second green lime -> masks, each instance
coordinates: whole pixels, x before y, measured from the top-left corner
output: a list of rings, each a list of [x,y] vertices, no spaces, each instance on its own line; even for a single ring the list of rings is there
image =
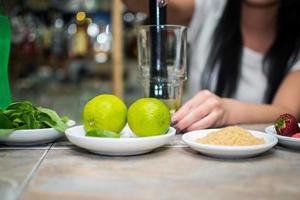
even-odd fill
[[[166,105],[161,101],[157,99],[153,98],[141,98],[133,103],[128,110],[127,119],[128,124],[131,130],[138,136],[153,136],[158,135],[165,134],[169,128],[171,119],[170,111]]]

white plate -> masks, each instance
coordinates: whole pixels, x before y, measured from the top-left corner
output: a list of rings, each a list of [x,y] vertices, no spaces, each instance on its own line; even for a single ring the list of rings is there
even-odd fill
[[[266,143],[264,144],[248,146],[228,146],[218,145],[202,144],[195,141],[199,138],[205,137],[209,132],[220,130],[218,129],[204,129],[206,130],[202,130],[189,132],[183,135],[182,138],[185,143],[193,149],[206,155],[214,157],[223,158],[245,158],[254,156],[269,150],[270,149],[275,145],[276,145],[278,141],[276,137],[275,136],[256,131],[249,130],[255,137],[264,139]]]
[[[66,135],[70,142],[78,146],[87,150],[98,154],[107,155],[117,155],[121,156],[128,155],[133,155],[142,154],[151,151],[168,143],[175,134],[176,130],[174,128],[170,127],[167,133],[163,135],[156,136],[142,137],[136,137],[127,126],[123,129],[121,133],[121,138],[113,138],[91,137],[85,136],[86,133],[83,126],[81,125],[70,128],[65,131]]]
[[[294,149],[300,149],[300,138],[295,138],[284,136],[278,135],[275,129],[274,125],[270,125],[272,126],[269,126],[265,128],[265,132],[276,136],[278,139],[279,144],[281,144],[283,146]],[[300,122],[298,125],[300,126]]]
[[[53,128],[46,128],[42,129],[30,129],[18,130],[13,132],[7,136],[4,136],[0,137],[0,143],[8,145],[22,146],[33,145],[48,143],[54,141],[59,138],[63,136],[64,134],[59,132]],[[75,121],[71,120],[69,120],[67,124],[70,127],[75,125]]]

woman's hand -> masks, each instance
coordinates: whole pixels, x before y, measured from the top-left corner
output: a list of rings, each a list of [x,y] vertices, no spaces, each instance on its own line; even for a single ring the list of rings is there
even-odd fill
[[[278,90],[272,103],[273,104],[252,104],[228,98],[221,98],[207,90],[201,91],[195,96],[181,107],[172,117],[172,124],[177,130],[182,132],[211,127],[216,126],[220,126],[232,124],[259,123],[272,123],[281,114],[286,113],[290,113],[300,118],[300,95],[299,91],[300,79],[300,70],[298,70],[289,73],[284,80]]]
[[[221,126],[225,124],[227,120],[228,113],[224,102],[221,98],[211,92],[207,90],[204,90],[199,92],[199,93],[186,103],[173,115],[172,120],[172,125],[176,128],[178,132],[183,132],[206,128],[216,126]]]

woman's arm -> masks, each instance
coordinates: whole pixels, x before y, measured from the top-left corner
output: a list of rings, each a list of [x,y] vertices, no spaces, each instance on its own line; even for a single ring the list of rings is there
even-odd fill
[[[206,128],[214,126],[220,126],[233,124],[250,123],[260,123],[273,122],[280,114],[287,113],[295,115],[299,121],[300,115],[300,70],[289,73],[284,80],[278,90],[271,105],[263,104],[254,104],[244,103],[233,99],[221,98],[208,91],[201,91],[194,97],[179,109],[172,118],[173,124],[177,129],[187,131]]]
[[[167,9],[167,17],[168,23],[172,24],[189,25],[189,24],[194,12],[195,0],[168,0]],[[148,1],[150,0],[122,0],[129,10],[136,11],[134,12],[138,11],[148,13]]]
[[[229,115],[228,122],[229,124],[238,123],[254,123],[273,122],[280,114],[287,113],[293,114],[298,120],[300,117],[300,70],[293,72],[289,73],[282,83],[277,92],[271,105],[261,104],[263,105],[248,104],[228,99],[224,99],[225,105],[226,103],[229,110]],[[239,113],[239,110],[244,111]]]

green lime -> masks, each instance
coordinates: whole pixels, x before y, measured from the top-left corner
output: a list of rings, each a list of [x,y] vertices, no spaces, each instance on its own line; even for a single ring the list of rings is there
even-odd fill
[[[133,103],[128,110],[127,116],[128,124],[131,130],[138,136],[153,136],[158,135],[165,134],[169,128],[171,119],[170,109],[161,101],[157,99],[153,98],[141,98]]]
[[[112,131],[118,133],[122,130],[126,123],[127,108],[123,101],[116,96],[107,94],[102,94],[104,95],[99,95],[88,101],[84,107],[83,112],[83,123],[86,131],[97,130],[99,129],[104,130]]]

